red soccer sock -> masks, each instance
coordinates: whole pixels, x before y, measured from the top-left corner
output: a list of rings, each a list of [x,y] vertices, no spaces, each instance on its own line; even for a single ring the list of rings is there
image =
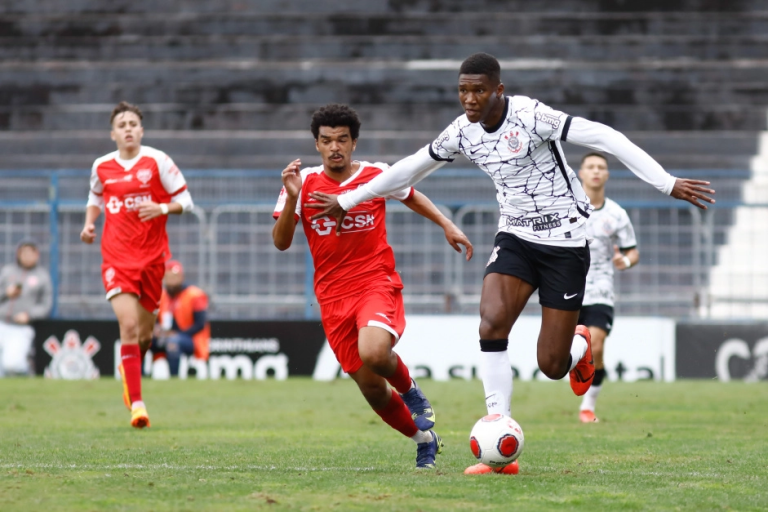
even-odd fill
[[[141,390],[141,353],[138,345],[131,345],[121,344],[121,358],[131,403],[142,401]]]
[[[418,432],[418,428],[415,424],[407,407],[398,393],[392,392],[390,401],[384,409],[374,410],[387,424],[407,437],[411,438]]]
[[[390,385],[394,387],[400,394],[406,393],[411,387],[411,379],[408,368],[403,362],[400,357],[396,354],[398,364],[394,374],[386,378]]]

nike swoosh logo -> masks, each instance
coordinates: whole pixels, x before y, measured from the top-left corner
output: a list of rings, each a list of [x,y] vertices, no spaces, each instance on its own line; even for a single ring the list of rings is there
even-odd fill
[[[578,295],[578,293],[574,294],[569,296],[568,294],[564,294],[564,299],[567,300],[568,300]]]

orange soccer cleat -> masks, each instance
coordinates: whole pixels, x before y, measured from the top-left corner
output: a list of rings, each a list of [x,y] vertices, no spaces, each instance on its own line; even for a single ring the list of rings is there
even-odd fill
[[[150,423],[147,411],[145,407],[140,406],[132,409],[131,414],[131,425],[135,428],[141,429],[146,427],[150,427]]]
[[[131,410],[132,406],[128,389],[127,381],[126,380],[123,365],[121,364],[117,367],[120,374],[123,388],[123,397],[124,403],[127,409]]]
[[[574,335],[581,335],[586,339],[587,345],[587,349],[584,355],[570,373],[570,384],[573,391],[577,396],[581,396],[585,394],[590,387],[593,381],[595,373],[594,364],[591,347],[591,336],[587,327],[583,325],[577,325]]]
[[[582,423],[596,423],[600,421],[595,415],[593,411],[587,410],[581,410],[579,414],[579,418]]]
[[[513,461],[513,462],[503,467],[497,468],[493,468],[481,463],[476,464],[465,469],[464,474],[469,475],[487,474],[494,473],[500,474],[515,475],[519,473],[519,465],[518,461]]]

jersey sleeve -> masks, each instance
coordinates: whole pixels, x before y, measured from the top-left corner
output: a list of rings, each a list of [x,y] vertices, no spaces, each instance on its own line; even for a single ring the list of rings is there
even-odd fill
[[[169,156],[163,153],[158,159],[158,165],[162,184],[165,190],[172,196],[174,196],[186,190],[187,186],[185,179],[180,170]]]
[[[98,174],[98,161],[93,163],[90,181],[89,192],[87,206],[95,206],[102,210],[103,210],[104,202],[103,195],[104,189],[103,185]]]
[[[622,208],[620,212],[619,226],[617,230],[615,238],[616,240],[616,245],[622,250],[626,250],[634,248],[637,246],[636,238],[633,226],[626,211]]]
[[[452,162],[456,156],[460,153],[460,144],[461,132],[455,120],[428,146],[429,154],[434,161],[441,161]]]
[[[408,199],[413,195],[415,190],[410,186],[394,192],[385,197],[388,199],[393,199],[401,201],[404,201]],[[387,172],[390,168],[388,164],[380,163],[375,164],[382,172]]]
[[[279,214],[283,211],[286,201],[287,197],[287,193],[284,186],[278,197],[277,203],[274,210],[273,214],[273,218],[276,219],[281,215]],[[301,213],[301,193],[299,199],[296,204],[294,215],[294,218],[297,223],[300,219]]]
[[[572,117],[560,111],[555,110],[545,104],[533,99],[525,98],[522,108],[525,112],[525,117],[518,111],[518,116],[525,119],[527,129],[533,139],[539,138],[542,143],[549,141],[566,140]]]

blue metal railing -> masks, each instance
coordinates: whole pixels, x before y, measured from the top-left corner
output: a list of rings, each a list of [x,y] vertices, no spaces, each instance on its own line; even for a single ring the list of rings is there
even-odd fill
[[[46,205],[49,210],[49,263],[54,294],[52,316],[58,316],[58,300],[60,288],[60,239],[59,226],[60,220],[59,209],[64,206],[85,206],[90,171],[78,169],[64,169],[62,170],[30,170],[0,171],[0,181],[11,178],[46,178],[48,191],[46,199],[26,199],[0,199],[0,211],[4,208]],[[210,178],[214,179],[231,178],[274,178],[279,184],[279,170],[255,169],[214,169],[212,170],[187,170],[183,172],[187,178]],[[706,179],[723,179],[746,180],[752,175],[748,170],[675,170],[669,172],[679,177]],[[660,196],[658,200],[632,200],[623,199],[621,203],[624,208],[662,208],[685,209],[690,207],[688,203]],[[306,302],[304,309],[304,317],[311,318],[316,314],[312,304],[314,296],[313,285],[313,268],[311,256],[307,250],[305,260],[306,269],[304,286]],[[63,178],[83,178],[83,193],[81,199],[62,197],[61,191]],[[244,200],[240,198],[229,200],[225,198],[201,199],[195,202],[201,206],[207,206],[231,204],[274,204],[274,200]],[[477,169],[457,169],[450,168],[440,170],[433,182],[441,177],[450,178],[480,177],[484,174]],[[497,206],[490,194],[487,201],[439,201],[454,210],[467,205]],[[743,202],[735,200],[720,200],[709,208],[724,209],[742,206]],[[618,170],[610,172],[613,180],[636,179],[630,171]],[[751,204],[748,206],[768,206],[768,204]],[[645,186],[641,181],[637,180],[638,186]]]

